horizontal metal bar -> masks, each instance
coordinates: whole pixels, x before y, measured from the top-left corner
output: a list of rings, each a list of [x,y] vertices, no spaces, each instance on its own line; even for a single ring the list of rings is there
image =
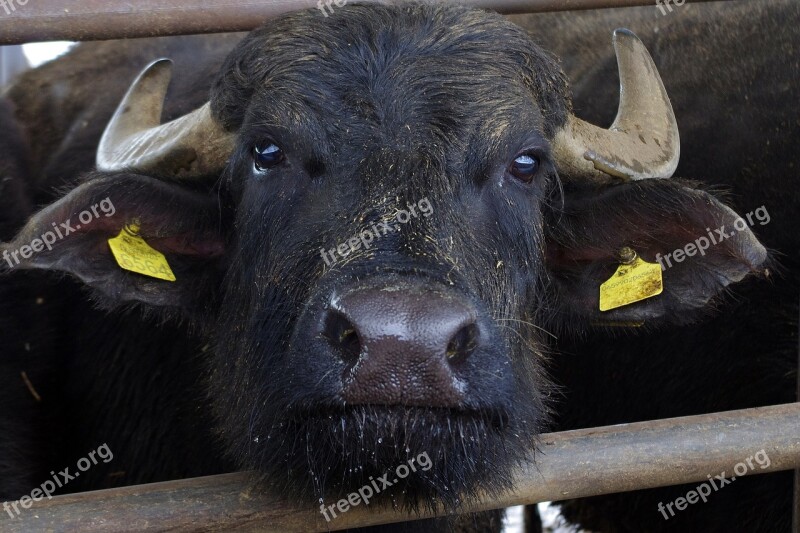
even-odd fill
[[[541,435],[536,461],[516,473],[514,491],[500,498],[486,499],[469,510],[481,510],[707,480],[707,475],[732,474],[734,466],[763,449],[769,458],[769,466],[762,469],[757,463],[747,476],[800,467],[800,403],[790,404]],[[355,507],[328,523],[320,515],[317,502],[309,502],[307,507],[293,507],[278,496],[257,494],[250,491],[247,473],[230,474],[61,496],[35,503],[18,518],[0,517],[0,530],[10,533],[28,531],[90,532],[112,531],[273,531],[282,533],[335,530],[421,518],[426,515],[410,516],[395,510]],[[675,497],[685,496],[682,491],[676,490]]]
[[[62,40],[95,40],[167,35],[237,31],[249,31],[267,19],[290,11],[317,6],[317,0],[138,0],[134,2],[121,2],[117,0],[6,0],[0,4],[0,44],[14,44],[37,41]],[[655,0],[462,0],[464,4],[493,9],[503,13],[542,12],[650,5],[655,8]]]

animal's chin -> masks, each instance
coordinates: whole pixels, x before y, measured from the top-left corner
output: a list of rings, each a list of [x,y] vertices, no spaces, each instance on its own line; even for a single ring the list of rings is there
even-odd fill
[[[475,500],[486,494],[499,494],[511,488],[511,472],[514,466],[524,461],[534,442],[538,428],[535,419],[521,423],[506,413],[494,411],[460,411],[414,407],[367,405],[296,413],[272,426],[273,430],[258,451],[249,458],[258,462],[244,466],[259,469],[264,487],[297,499],[300,504],[319,503],[320,498],[329,505],[367,486],[374,492],[369,505],[390,504],[413,510],[438,506],[454,511],[467,500]]]

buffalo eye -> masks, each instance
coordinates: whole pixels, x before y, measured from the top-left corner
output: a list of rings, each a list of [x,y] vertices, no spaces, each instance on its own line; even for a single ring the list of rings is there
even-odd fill
[[[281,163],[285,158],[284,152],[280,147],[273,143],[269,142],[261,145],[256,145],[253,150],[253,156],[255,168],[260,171],[263,171],[274,167]]]
[[[540,161],[538,157],[532,154],[521,154],[514,159],[509,168],[510,174],[521,181],[527,183],[531,182],[534,177],[537,173],[540,167]]]

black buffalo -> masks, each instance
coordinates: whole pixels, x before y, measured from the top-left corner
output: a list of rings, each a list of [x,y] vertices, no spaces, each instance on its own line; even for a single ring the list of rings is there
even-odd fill
[[[594,12],[512,17],[560,56],[572,83],[575,107],[597,124],[610,123],[617,95],[613,93],[616,67],[613,56],[603,47],[608,31],[614,27],[629,26],[648,44],[669,92],[681,133],[681,161],[675,174],[696,178],[721,193],[742,214],[764,208],[754,226],[761,242],[776,253],[769,279],[752,279],[736,286],[730,297],[719,303],[713,317],[695,325],[636,335],[636,329],[618,327],[577,339],[564,334],[556,347],[561,354],[550,367],[554,381],[563,387],[564,401],[557,402],[555,428],[569,429],[705,413],[796,401],[798,352],[797,338],[800,294],[800,236],[795,228],[800,207],[800,194],[794,184],[800,164],[800,110],[795,102],[800,101],[800,6],[795,1],[767,1],[673,5],[674,12],[663,17],[655,6]],[[697,484],[604,496],[566,504],[563,514],[590,531],[790,531],[792,516],[792,472],[755,476],[750,473],[702,501],[665,518],[659,508],[694,489]],[[742,461],[758,450],[742,450]],[[703,472],[713,477],[721,472]]]
[[[547,423],[552,389],[542,365],[551,350],[548,331],[579,331],[599,321],[683,324],[703,314],[728,285],[765,269],[767,252],[748,228],[695,259],[665,271],[663,294],[604,314],[598,310],[598,286],[614,272],[626,245],[650,262],[711,227],[732,226],[738,215],[696,184],[668,178],[677,165],[678,137],[668,99],[646,50],[630,31],[614,35],[625,91],[614,132],[595,127],[573,116],[568,81],[553,57],[533,43],[523,30],[495,14],[460,7],[398,6],[350,5],[325,18],[316,9],[285,15],[240,39],[236,36],[183,37],[81,45],[65,57],[23,76],[7,93],[29,157],[24,182],[30,204],[49,204],[31,217],[2,251],[8,286],[23,286],[22,275],[37,275],[48,294],[37,310],[58,318],[46,328],[33,328],[23,361],[39,361],[43,371],[37,395],[16,374],[17,360],[9,356],[8,385],[31,393],[12,402],[37,402],[26,441],[43,448],[40,472],[68,464],[104,442],[114,451],[115,461],[99,464],[66,488],[72,490],[214,473],[236,468],[255,469],[264,484],[305,504],[331,503],[413,457],[427,453],[431,464],[388,488],[382,498],[412,507],[440,502],[456,511],[462,499],[507,490],[514,465],[525,458]],[[122,270],[111,255],[107,241],[132,225],[145,242],[164,253],[177,280],[170,282]],[[170,71],[169,62],[154,62],[125,93],[140,68],[160,57],[171,57],[176,72],[159,120]],[[13,316],[18,300],[8,300],[5,312]],[[24,339],[9,331],[16,351]],[[3,486],[3,497],[20,497]]]

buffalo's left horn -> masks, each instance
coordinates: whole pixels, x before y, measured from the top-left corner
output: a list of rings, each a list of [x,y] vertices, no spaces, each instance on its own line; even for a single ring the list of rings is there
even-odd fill
[[[555,136],[553,146],[555,158],[560,172],[569,177],[605,182],[612,176],[629,180],[670,177],[677,167],[680,151],[679,133],[670,101],[652,58],[638,37],[628,30],[619,29],[614,32],[613,40],[617,58],[620,80],[620,102],[616,118],[609,129],[603,129],[570,115],[564,126]]]
[[[160,124],[163,104],[171,77],[171,60],[159,59],[144,69],[131,86],[107,126],[99,144],[96,159],[97,169],[104,171],[132,170],[146,172],[166,177],[187,177],[211,175],[223,169],[233,149],[235,135],[224,130],[212,117],[209,102],[190,113],[165,124]]]

